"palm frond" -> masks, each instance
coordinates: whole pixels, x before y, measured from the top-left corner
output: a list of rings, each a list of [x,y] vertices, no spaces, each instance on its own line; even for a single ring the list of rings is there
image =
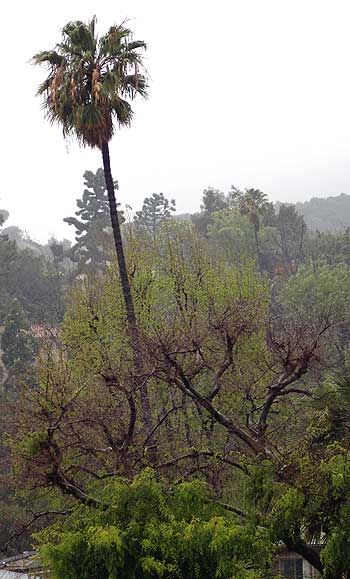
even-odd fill
[[[127,47],[129,51],[133,51],[139,49],[147,50],[147,46],[145,42],[143,41],[138,40],[136,41],[132,41],[128,43]]]
[[[49,67],[49,73],[44,82],[39,85],[37,94],[42,96],[47,118],[52,123],[58,123],[62,125],[64,135],[74,134],[82,144],[100,148],[103,142],[110,140],[113,134],[113,118],[121,125],[129,125],[132,119],[133,113],[130,103],[138,94],[145,98],[148,96],[147,78],[144,72],[141,51],[146,49],[145,42],[137,40],[133,42],[131,30],[123,25],[111,27],[107,34],[98,39],[95,32],[96,19],[94,16],[89,23],[85,24],[79,21],[69,22],[62,31],[62,41],[57,45],[55,50],[38,53],[32,58],[35,64],[46,63]]]
[[[80,51],[90,51],[94,52],[94,38],[91,33],[91,30],[89,26],[80,21],[76,21],[74,22],[69,22],[63,29],[63,35],[68,36],[72,44],[72,46]]]
[[[91,37],[95,39],[95,29],[97,20],[96,15],[94,15],[91,20],[89,24],[90,33]]]
[[[114,94],[118,91],[119,87],[120,81],[116,75],[112,72],[107,72],[103,78],[102,87],[101,91],[103,96],[106,98],[113,97]]]
[[[123,48],[132,37],[132,31],[129,29],[122,26],[112,26],[106,35],[102,36],[99,42],[99,51],[101,55],[118,56]]]
[[[64,60],[64,56],[60,54],[57,51],[53,50],[51,51],[44,51],[40,52],[33,56],[32,60],[33,64],[42,64],[47,63],[52,66],[61,66],[61,65]]]
[[[40,96],[46,93],[49,89],[51,82],[52,78],[50,75],[44,82],[40,84],[37,91],[36,96]]]
[[[82,58],[82,51],[75,46],[68,40],[64,40],[66,41],[57,45],[57,49],[59,49],[61,53],[62,53],[71,59],[71,60],[75,58]]]
[[[138,94],[144,98],[148,98],[148,85],[145,76],[138,74],[131,74],[125,76],[121,84],[121,90],[123,94],[128,96],[133,99]]]
[[[113,112],[116,117],[118,122],[120,126],[125,126],[130,125],[133,115],[133,111],[129,102],[119,97],[120,98],[115,98],[113,108]]]

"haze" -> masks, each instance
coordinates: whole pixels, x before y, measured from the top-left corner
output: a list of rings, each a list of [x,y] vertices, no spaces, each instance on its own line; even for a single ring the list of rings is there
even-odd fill
[[[350,92],[349,69],[350,41],[348,30],[350,7],[347,1],[292,0],[234,0],[161,2],[154,0],[105,1],[80,0],[51,3],[36,0],[30,3],[7,3],[2,34],[3,54],[1,102],[2,120],[2,175],[0,189],[0,206],[10,212],[9,224],[17,225],[42,242],[52,235],[72,238],[70,228],[62,222],[63,217],[73,214],[83,190],[82,175],[86,169],[95,170],[102,165],[99,150],[80,149],[74,141],[66,143],[59,127],[49,127],[34,93],[45,72],[28,65],[33,53],[55,46],[60,37],[60,30],[68,20],[87,20],[96,13],[100,32],[128,17],[137,37],[148,42],[147,65],[151,78],[150,99],[135,106],[135,118],[131,128],[118,131],[111,144],[112,169],[120,184],[119,200],[137,210],[145,197],[160,191],[175,199],[179,213],[198,211],[203,188],[210,185],[227,191],[232,183],[239,187],[257,187],[268,193],[271,199],[291,202],[350,191]]]

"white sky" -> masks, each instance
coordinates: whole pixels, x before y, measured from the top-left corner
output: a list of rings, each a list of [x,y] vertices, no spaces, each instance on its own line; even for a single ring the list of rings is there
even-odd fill
[[[151,76],[151,99],[135,106],[136,114],[132,127],[118,132],[111,143],[112,171],[120,183],[119,200],[139,210],[144,197],[160,191],[175,198],[179,213],[198,210],[203,188],[209,185],[228,190],[232,183],[241,188],[252,186],[265,190],[272,200],[295,201],[350,191],[350,2],[346,0],[141,0],[61,0],[57,2],[13,0],[2,7],[2,56],[0,102],[2,140],[0,194],[0,206],[10,211],[9,224],[17,225],[42,242],[51,235],[72,237],[73,231],[62,222],[63,217],[74,214],[76,198],[82,195],[84,169],[95,170],[102,165],[99,152],[80,148],[73,142],[66,144],[59,128],[53,128],[45,121],[35,91],[45,72],[27,63],[34,53],[53,47],[60,38],[60,30],[68,20],[87,20],[96,13],[100,32],[128,16],[136,37],[148,41],[147,66]]]

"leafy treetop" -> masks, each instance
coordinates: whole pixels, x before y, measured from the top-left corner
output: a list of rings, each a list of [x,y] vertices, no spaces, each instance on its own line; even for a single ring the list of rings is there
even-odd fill
[[[55,579],[91,578],[108,579],[115,576],[127,579],[154,579],[162,577],[177,579],[220,577],[224,579],[255,579],[266,576],[272,551],[266,532],[243,526],[229,514],[224,515],[223,509],[211,502],[207,491],[199,481],[184,483],[174,488],[165,487],[154,479],[151,472],[147,469],[129,485],[119,480],[105,486],[104,492],[111,506],[107,509],[80,508],[66,521],[60,531],[56,526],[43,532],[39,538],[44,561]]]

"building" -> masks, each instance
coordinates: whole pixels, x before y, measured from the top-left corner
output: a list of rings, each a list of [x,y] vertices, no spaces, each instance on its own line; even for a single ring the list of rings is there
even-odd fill
[[[276,574],[284,578],[291,579],[315,579],[319,578],[319,574],[314,567],[299,555],[296,553],[288,551],[286,548],[281,548],[274,564],[274,570]]]

